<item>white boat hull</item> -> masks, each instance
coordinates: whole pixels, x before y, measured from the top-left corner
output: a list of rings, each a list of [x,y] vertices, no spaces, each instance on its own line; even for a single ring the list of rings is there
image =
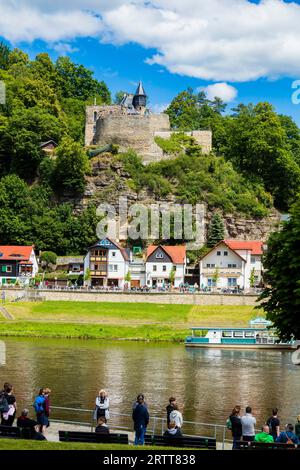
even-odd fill
[[[242,350],[248,349],[252,350],[253,349],[260,349],[281,350],[296,350],[296,345],[280,344],[276,344],[278,345],[272,344],[235,344],[205,343],[185,343],[187,347],[202,348],[206,348],[229,349],[244,349]],[[299,363],[300,365],[300,358]]]

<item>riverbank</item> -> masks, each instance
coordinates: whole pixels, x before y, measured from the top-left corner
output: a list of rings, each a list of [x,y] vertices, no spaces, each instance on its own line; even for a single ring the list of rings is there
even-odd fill
[[[0,327],[0,336],[63,338],[97,339],[110,340],[170,341],[182,342],[189,333],[190,326],[225,326],[240,327],[247,326],[250,320],[261,313],[250,306],[201,306],[135,303],[85,302],[51,301],[43,302],[22,302],[6,303],[6,310],[14,317],[11,321],[1,316]]]

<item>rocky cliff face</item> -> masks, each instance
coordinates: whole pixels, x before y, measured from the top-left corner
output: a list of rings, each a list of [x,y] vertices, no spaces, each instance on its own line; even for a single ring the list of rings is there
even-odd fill
[[[118,211],[119,198],[123,196],[127,196],[128,205],[138,202],[142,204],[154,204],[158,202],[176,203],[176,199],[174,195],[169,195],[163,200],[158,200],[152,192],[146,189],[137,193],[131,186],[130,176],[125,170],[122,163],[108,154],[103,154],[99,157],[96,157],[91,160],[91,166],[92,170],[91,175],[87,179],[87,185],[83,197],[75,201],[75,212],[79,213],[92,202],[97,206],[101,203],[107,202],[115,206]],[[280,221],[280,213],[274,210],[265,219],[248,218],[242,215],[230,214],[222,214],[228,238],[244,240],[259,240],[266,241],[270,233],[276,229]],[[204,204],[205,208],[204,223],[204,233],[206,234],[209,223],[214,212],[209,209],[208,205]]]

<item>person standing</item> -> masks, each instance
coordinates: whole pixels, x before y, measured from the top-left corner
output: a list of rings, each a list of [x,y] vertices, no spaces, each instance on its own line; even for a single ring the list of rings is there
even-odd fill
[[[95,415],[95,419],[98,421],[99,418],[103,416],[108,420],[109,418],[109,401],[108,394],[104,389],[100,390],[95,402],[96,404]]]
[[[169,428],[170,420],[170,415],[171,413],[174,409],[174,405],[176,405],[176,398],[172,397],[170,397],[169,400],[169,406],[168,404],[166,408],[167,414],[167,425]]]
[[[144,445],[144,437],[146,433],[146,429],[149,422],[149,415],[147,407],[146,408],[145,403],[144,394],[139,394],[137,397],[137,404],[133,410],[132,414],[132,418],[134,422],[135,438],[134,445]]]
[[[46,427],[48,428],[50,425],[49,416],[50,418],[50,399],[51,389],[49,388],[45,388],[44,391],[45,404],[44,405],[45,411],[45,415],[47,419],[47,422]]]
[[[39,392],[38,396],[35,398],[34,405],[33,404],[36,413],[37,421],[37,422],[39,426],[39,432],[43,434],[44,434],[46,427],[48,423],[48,419],[45,413],[45,403],[44,390],[42,387]]]
[[[232,413],[229,418],[231,425],[231,429],[233,441],[233,444],[232,449],[236,449],[239,448],[237,442],[241,440],[242,436],[242,426],[240,412],[241,412],[241,408],[238,404],[232,411]]]
[[[275,441],[280,434],[280,422],[278,418],[278,409],[276,408],[275,407],[272,411],[272,416],[268,419],[266,424],[269,426],[270,432],[270,436],[271,434],[274,440]]]
[[[173,421],[175,422],[177,428],[181,428],[183,424],[183,418],[181,412],[180,412],[177,404],[174,404],[173,407],[173,411],[171,411],[170,416],[170,422]]]
[[[2,397],[7,400],[6,401],[8,406],[8,410],[7,411],[2,413],[1,416],[1,425],[6,426],[12,426],[15,418],[17,408],[16,399],[14,395],[13,394],[13,388],[11,384],[5,382]]]
[[[243,440],[249,442],[254,441],[255,435],[255,430],[256,420],[254,416],[252,416],[252,408],[249,406],[247,406],[245,412],[246,410],[246,414],[241,418],[242,430]]]
[[[298,415],[297,418],[297,423],[295,425],[295,433],[299,440],[300,440],[300,415]]]

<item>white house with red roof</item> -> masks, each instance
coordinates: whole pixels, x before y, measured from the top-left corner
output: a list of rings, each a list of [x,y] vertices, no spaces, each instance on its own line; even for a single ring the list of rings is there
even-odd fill
[[[170,282],[170,277],[172,270],[175,270],[174,287],[177,288],[184,283],[184,279],[186,264],[186,247],[182,245],[178,246],[168,246],[158,245],[160,246],[151,245],[147,248],[145,268],[146,280],[146,286],[154,288],[167,286]]]
[[[263,242],[258,241],[225,240],[220,242],[200,259],[200,286],[202,289],[207,288],[238,288],[246,290],[250,289],[253,278],[255,288],[259,286],[262,279],[262,264]]]
[[[119,245],[118,242],[107,237],[97,242],[96,244],[89,248],[84,260],[84,269],[85,275],[89,269],[90,274],[90,278],[86,283],[94,287],[118,287],[123,290],[125,283],[125,278],[128,272],[129,266],[129,254],[126,249]]]
[[[17,280],[23,284],[28,284],[31,278],[32,280],[38,272],[38,264],[34,250],[34,246],[0,246],[0,281],[1,285],[15,284]]]

